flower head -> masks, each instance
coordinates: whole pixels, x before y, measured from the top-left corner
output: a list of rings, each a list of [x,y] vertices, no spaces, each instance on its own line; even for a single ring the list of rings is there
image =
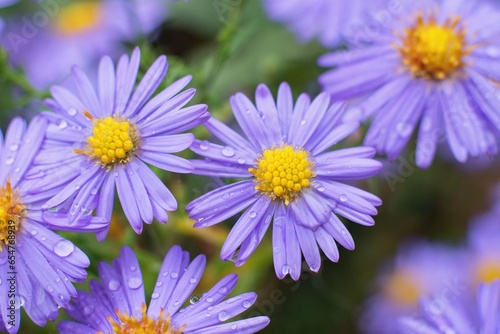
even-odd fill
[[[86,69],[91,68],[97,63],[102,56],[108,54],[117,57],[124,51],[123,42],[131,42],[141,35],[150,33],[161,24],[166,17],[168,12],[167,0],[150,0],[146,1],[136,0],[127,1],[115,0],[76,0],[74,1],[36,1],[32,6],[33,12],[24,14],[23,20],[13,17],[6,18],[6,25],[2,39],[2,44],[12,56],[12,62],[17,66],[23,66],[30,81],[34,86],[41,89],[60,82],[65,79],[71,66],[76,65]]]
[[[394,334],[399,333],[398,318],[405,315],[413,315],[418,313],[419,301],[422,296],[433,294],[439,295],[445,298],[452,298],[456,295],[465,294],[469,289],[469,281],[464,272],[464,264],[470,260],[467,253],[462,250],[454,249],[442,245],[419,242],[405,246],[398,253],[392,264],[383,269],[377,280],[377,292],[368,299],[359,322],[361,328],[364,333],[381,333]]]
[[[154,290],[151,296],[151,302],[146,306],[142,276],[138,262],[132,250],[126,246],[122,248],[120,257],[110,265],[104,262],[98,264],[100,280],[90,280],[90,292],[78,291],[78,295],[67,310],[68,315],[75,321],[61,321],[57,327],[61,333],[85,334],[89,333],[118,334],[132,333],[137,334],[151,334],[162,333],[175,334],[206,333],[255,333],[267,326],[269,322],[268,317],[258,317],[230,322],[225,322],[244,311],[254,304],[257,297],[255,293],[245,293],[223,301],[236,285],[237,278],[235,274],[228,275],[217,283],[214,287],[187,306],[184,305],[195,289],[203,273],[206,261],[205,256],[199,255],[190,263],[188,252],[184,251],[177,245],[170,249],[163,262]]]
[[[223,146],[205,141],[196,140],[190,148],[207,160],[194,160],[195,173],[207,176],[248,178],[208,193],[190,203],[186,208],[191,218],[196,220],[195,227],[206,227],[218,223],[247,209],[238,220],[224,243],[221,253],[223,261],[234,257],[236,265],[242,265],[255,250],[273,220],[274,262],[277,276],[282,278],[289,274],[295,279],[299,278],[301,270],[301,252],[312,271],[319,271],[321,261],[318,244],[330,260],[338,261],[337,242],[349,249],[354,249],[353,239],[337,216],[342,216],[362,225],[374,225],[372,216],[378,212],[374,207],[382,203],[374,195],[339,181],[364,179],[376,175],[381,168],[381,163],[371,159],[375,152],[370,147],[359,147],[325,152],[330,147],[349,135],[359,127],[358,121],[339,123],[344,108],[342,104],[331,104],[327,94],[321,94],[311,102],[310,97],[302,93],[294,107],[290,87],[285,83],[280,86],[276,104],[267,86],[261,85],[256,89],[256,106],[245,95],[238,93],[230,99],[232,110],[246,138],[214,119],[210,119],[205,126],[213,135],[223,142]]]
[[[496,83],[500,78],[500,73],[494,65],[500,45],[497,36],[500,26],[495,18],[500,12],[484,1],[476,5],[462,0],[402,1],[400,8],[378,33],[374,34],[369,44],[361,48],[355,47],[348,51],[327,54],[320,58],[319,65],[336,68],[321,75],[319,80],[325,91],[329,92],[333,98],[342,100],[357,99],[347,117],[374,119],[365,138],[365,144],[376,148],[378,153],[385,154],[392,160],[397,158],[418,128],[416,162],[419,167],[426,168],[432,164],[438,144],[447,141],[456,159],[464,163],[468,158],[496,154],[495,128],[500,130],[500,119],[497,114],[500,107]]]
[[[399,318],[400,326],[400,330],[404,330],[405,333],[427,333],[431,334],[452,333],[498,333],[500,330],[500,279],[495,281],[482,283],[478,286],[475,298],[465,294],[459,296],[453,300],[443,301],[441,296],[432,295],[421,299],[420,305],[422,317],[410,317],[408,316]]]
[[[5,139],[0,131],[0,332],[17,333],[20,323],[20,307],[24,307],[27,314],[38,326],[46,325],[46,319],[55,320],[59,307],[65,307],[76,292],[71,282],[81,282],[87,276],[85,269],[89,264],[89,258],[69,241],[55,234],[51,229],[57,229],[71,231],[71,227],[66,227],[61,222],[64,215],[60,213],[43,215],[41,208],[42,204],[61,188],[55,188],[51,191],[30,191],[29,179],[33,176],[31,166],[42,143],[48,122],[42,117],[36,117],[27,128],[25,121],[15,118],[9,125]],[[87,230],[99,231],[102,227],[102,221],[96,218],[86,217],[79,221]]]
[[[177,81],[152,98],[153,94],[166,75],[168,64],[165,56],[159,57],[147,72],[134,90],[140,59],[139,49],[135,49],[131,57],[123,55],[117,65],[116,71],[109,57],[104,57],[99,66],[98,85],[95,89],[85,74],[78,68],[72,69],[76,88],[74,92],[62,87],[56,86],[51,89],[52,97],[46,103],[55,113],[44,114],[51,120],[47,133],[47,140],[36,162],[37,169],[41,172],[57,171],[50,181],[52,186],[65,185],[64,189],[46,203],[47,208],[69,206],[70,226],[80,217],[91,214],[96,208],[96,215],[109,221],[112,215],[115,185],[126,216],[137,233],[141,233],[144,221],[150,225],[155,217],[160,223],[168,220],[167,212],[177,209],[177,203],[172,194],[145,163],[173,172],[188,173],[193,169],[190,162],[172,154],[190,146],[194,138],[191,133],[179,134],[204,122],[209,116],[206,105],[185,106],[196,93],[193,88],[179,93],[190,81],[189,75]],[[34,183],[33,190],[42,185]],[[106,237],[105,230],[99,237]]]

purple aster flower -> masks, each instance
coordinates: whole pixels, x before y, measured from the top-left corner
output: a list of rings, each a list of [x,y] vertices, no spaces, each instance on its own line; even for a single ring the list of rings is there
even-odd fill
[[[469,290],[470,286],[464,265],[470,261],[467,253],[460,249],[452,249],[442,245],[419,242],[403,246],[392,263],[384,268],[377,279],[376,293],[367,300],[362,314],[359,323],[363,333],[372,333],[397,334],[401,333],[398,329],[398,318],[405,315],[419,317],[418,304],[420,297],[434,293],[445,299],[453,299]]]
[[[322,44],[327,47],[334,47],[354,33],[360,25],[367,21],[369,11],[374,9],[377,1],[372,1],[354,0],[350,1],[332,0],[312,0],[308,1],[296,0],[283,1],[281,0],[264,0],[264,6],[270,18],[276,21],[286,24],[295,34],[300,41],[307,41],[317,37]]]
[[[168,221],[167,211],[177,210],[177,203],[171,192],[146,164],[177,173],[190,173],[193,168],[191,162],[171,154],[181,151],[190,146],[195,137],[190,133],[179,133],[199,125],[209,118],[206,105],[185,106],[195,94],[195,90],[191,89],[178,93],[190,82],[191,76],[183,77],[152,98],[151,97],[166,75],[168,64],[165,56],[159,57],[135,87],[140,60],[140,52],[137,47],[130,58],[124,54],[118,63],[116,71],[109,57],[104,57],[100,62],[97,89],[93,87],[86,75],[78,68],[73,68],[73,77],[76,88],[74,92],[59,86],[51,87],[52,98],[45,102],[55,113],[44,113],[51,121],[47,131],[47,140],[39,157],[35,162],[40,173],[55,171],[47,182],[47,177],[31,187],[33,192],[42,187],[49,188],[64,184],[65,188],[46,203],[46,208],[65,207],[69,203],[70,225],[80,218],[96,209],[96,215],[110,221],[113,209],[115,188],[126,216],[137,233],[141,233],[144,222],[151,224],[154,218],[163,223]],[[105,238],[107,230],[98,235],[99,239]]]
[[[483,283],[478,286],[475,299],[465,295],[459,296],[456,300],[445,301],[439,296],[425,297],[420,301],[422,314],[421,318],[409,317],[400,318],[401,328],[405,333],[426,334],[439,334],[452,333],[475,334],[479,333],[490,334],[500,333],[500,281],[496,280],[490,283]]]
[[[44,219],[40,206],[58,190],[30,192],[26,182],[31,164],[41,145],[47,125],[46,119],[39,117],[34,119],[28,127],[24,121],[16,117],[9,125],[5,139],[0,130],[0,332],[16,333],[20,327],[21,305],[33,322],[40,326],[45,326],[46,319],[55,320],[59,307],[65,307],[76,292],[71,282],[82,282],[86,276],[85,268],[89,266],[89,258],[69,241],[55,234],[51,229],[72,230],[64,227],[60,214],[50,216],[49,220]],[[99,230],[100,220],[86,218],[84,223],[88,229]]]
[[[7,24],[0,42],[12,56],[13,64],[23,66],[31,83],[39,89],[46,88],[50,85],[61,82],[69,74],[68,71],[74,64],[86,69],[93,67],[103,55],[111,55],[116,58],[125,51],[123,42],[131,42],[141,35],[149,33],[159,26],[167,16],[167,0],[133,0],[129,1],[115,0],[108,0],[88,1],[78,0],[76,1],[45,1],[32,5],[33,13],[25,13],[22,18],[7,18]]]
[[[485,1],[473,2],[462,0],[436,0],[414,1],[404,0],[399,9],[365,48],[355,48],[348,51],[327,54],[319,59],[319,65],[336,68],[320,76],[319,81],[323,87],[333,98],[342,100],[357,99],[350,117],[372,118],[373,122],[365,138],[365,144],[375,147],[379,153],[387,155],[391,160],[398,157],[418,127],[418,137],[416,151],[416,164],[422,168],[428,168],[433,161],[438,143],[446,141],[457,160],[464,163],[468,157],[497,154],[495,131],[500,129],[500,101],[497,97],[498,88],[494,82],[500,80],[500,69],[497,65],[500,52],[498,34],[500,27],[497,18],[500,12]]]
[[[347,184],[341,181],[365,179],[376,175],[382,167],[381,163],[371,159],[376,151],[368,147],[358,147],[324,152],[329,148],[356,130],[360,124],[356,121],[343,123],[339,122],[345,106],[340,103],[330,105],[330,97],[324,93],[311,101],[307,94],[300,95],[294,106],[290,87],[284,82],[279,88],[277,104],[266,85],[259,85],[256,91],[256,106],[241,92],[230,98],[230,102],[234,115],[245,135],[246,139],[217,120],[211,119],[204,125],[213,135],[222,141],[223,146],[196,139],[190,149],[207,159],[193,161],[195,173],[215,177],[233,177],[246,179],[210,192],[191,202],[186,208],[190,217],[196,220],[195,227],[208,227],[231,217],[246,209],[233,228],[222,247],[221,258],[227,260],[234,258],[236,265],[242,265],[257,248],[272,220],[273,224],[274,263],[277,276],[283,279],[288,273],[296,281],[301,272],[301,252],[312,271],[318,272],[321,264],[319,246],[330,260],[337,262],[339,255],[336,242],[348,249],[354,249],[354,241],[337,214],[362,225],[374,225],[373,215],[377,214],[376,206],[381,204],[380,198]]]
[[[204,271],[206,260],[205,255],[199,255],[191,263],[189,253],[174,245],[164,259],[148,308],[146,305],[142,274],[137,260],[132,250],[127,247],[122,247],[120,257],[110,265],[102,261],[98,267],[100,280],[90,280],[90,292],[78,291],[78,295],[67,310],[68,315],[76,321],[61,321],[57,329],[62,333],[87,334],[104,333],[155,333],[190,334],[255,333],[267,326],[270,318],[263,316],[231,322],[226,321],[245,311],[254,303],[257,297],[256,293],[245,293],[223,301],[237,284],[237,274],[228,275],[200,297],[191,298],[192,305],[184,305],[194,291]]]

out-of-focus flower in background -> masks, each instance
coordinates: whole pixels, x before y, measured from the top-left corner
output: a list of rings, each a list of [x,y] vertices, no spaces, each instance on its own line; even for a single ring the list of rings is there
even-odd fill
[[[352,38],[360,26],[362,27],[370,18],[370,12],[380,4],[376,1],[350,0],[352,1],[336,0],[312,0],[308,1],[296,0],[283,1],[281,0],[263,0],[264,6],[268,14],[271,19],[285,24],[292,30],[300,41],[304,42],[316,38],[326,47],[334,47],[347,40]]]
[[[31,5],[32,12],[19,13],[19,16],[5,18],[5,24],[0,43],[9,52],[13,66],[22,66],[33,85],[39,89],[44,89],[53,84],[60,83],[68,76],[70,68],[74,65],[87,69],[96,65],[101,57],[105,55],[110,55],[115,58],[125,51],[124,43],[130,43],[143,35],[150,33],[166,19],[168,12],[168,0],[134,0],[130,1],[114,0],[92,0],[86,1],[78,0],[66,1],[62,4],[54,0],[45,0]]]
[[[183,77],[152,97],[167,73],[168,64],[165,56],[160,56],[151,66],[136,87],[136,82],[140,59],[140,51],[137,47],[129,58],[126,54],[121,57],[115,70],[113,63],[109,57],[103,57],[99,65],[98,85],[94,88],[87,76],[78,68],[73,68],[74,92],[60,86],[51,87],[52,98],[46,101],[47,106],[55,112],[43,114],[52,121],[47,130],[47,139],[36,162],[36,166],[40,173],[49,173],[55,169],[58,173],[50,177],[51,186],[47,186],[45,178],[35,181],[31,191],[37,191],[42,185],[49,188],[65,184],[64,188],[45,204],[46,209],[69,206],[69,225],[73,224],[78,218],[90,214],[96,208],[96,215],[110,221],[113,210],[115,186],[125,214],[135,232],[141,233],[144,222],[151,224],[154,218],[163,223],[168,221],[167,211],[177,210],[177,202],[173,195],[146,163],[165,170],[180,173],[190,173],[193,168],[189,161],[171,154],[188,148],[195,138],[191,133],[179,133],[198,126],[210,117],[206,105],[185,106],[195,94],[195,89],[182,90],[191,81],[191,76]],[[98,235],[99,240],[105,238],[107,230]]]
[[[58,220],[43,220],[41,205],[62,187],[47,191],[31,192],[25,181],[32,163],[43,141],[47,122],[43,117],[36,117],[27,128],[25,121],[16,117],[9,125],[5,139],[0,130],[0,330],[16,334],[20,325],[21,307],[23,307],[30,318],[39,326],[45,326],[47,318],[53,321],[58,317],[58,308],[67,306],[71,297],[76,295],[76,290],[70,282],[82,282],[87,275],[85,270],[90,264],[88,257],[71,242],[54,233],[51,229],[62,229]],[[83,223],[96,229],[103,228],[102,221],[86,217]]]
[[[427,1],[401,1],[399,13],[393,13],[380,29],[371,36],[367,45],[358,45],[347,51],[327,54],[319,58],[319,65],[327,67],[336,67],[320,76],[319,81],[325,90],[335,99],[346,100],[357,99],[348,117],[374,119],[365,138],[365,144],[376,148],[379,153],[387,155],[392,161],[398,157],[418,127],[418,138],[416,150],[416,162],[419,167],[426,168],[432,164],[438,143],[447,142],[456,159],[462,163],[471,157],[497,154],[496,130],[500,129],[500,102],[494,82],[500,80],[500,68],[498,64],[500,23],[497,19],[500,11],[486,2],[425,0]]]
[[[369,147],[357,147],[324,152],[358,129],[358,121],[340,122],[345,106],[341,103],[331,104],[328,94],[321,94],[312,101],[307,94],[301,94],[294,105],[290,87],[284,82],[279,89],[276,103],[269,89],[263,84],[259,85],[255,94],[255,106],[242,92],[232,96],[230,102],[233,113],[246,138],[215,119],[211,119],[204,125],[223,145],[197,139],[190,148],[206,160],[193,160],[195,169],[193,173],[216,177],[247,178],[245,180],[222,187],[206,194],[188,204],[186,208],[191,218],[196,219],[195,227],[207,227],[221,222],[246,209],[229,234],[221,250],[221,260],[234,259],[236,265],[242,265],[256,249],[273,220],[273,252],[276,275],[282,280],[288,273],[295,280],[300,278],[302,253],[311,270],[317,272],[321,265],[319,246],[331,261],[338,262],[339,255],[336,242],[348,249],[354,249],[354,241],[337,214],[362,225],[374,225],[372,216],[377,214],[376,207],[382,202],[375,196],[341,181],[366,179],[377,174],[382,166],[380,162],[373,160],[374,150]]]
[[[206,262],[205,255],[199,255],[190,262],[190,254],[177,246],[173,246],[166,256],[160,269],[150,303],[146,306],[143,279],[137,258],[129,247],[123,247],[119,258],[114,260],[112,266],[102,261],[99,265],[100,280],[90,280],[90,292],[78,291],[78,295],[67,310],[68,315],[75,321],[61,321],[58,326],[60,333],[86,334],[90,332],[95,333],[170,333],[174,334],[217,333],[238,333],[247,334],[256,333],[268,325],[270,318],[263,316],[229,322],[226,321],[249,309],[257,299],[256,293],[246,293],[224,300],[234,288],[237,282],[237,275],[231,274],[223,278],[199,298],[192,295],[202,276]],[[190,299],[191,305],[185,304]]]
[[[398,252],[393,263],[383,268],[377,281],[376,293],[366,301],[363,313],[359,320],[360,327],[364,333],[397,334],[399,330],[398,317],[405,315],[413,315],[418,314],[419,300],[421,296],[429,295],[434,293],[446,298],[456,298],[455,295],[459,295],[468,289],[468,281],[465,271],[464,263],[467,263],[468,257],[467,253],[450,247],[421,241],[404,245]]]
[[[457,333],[469,334],[486,333],[494,334],[500,332],[500,280],[497,279],[492,282],[479,284],[475,296],[465,295],[460,296],[452,302],[443,302],[439,296],[430,295],[421,299],[421,316],[417,318],[415,317],[403,317],[399,319],[401,328],[404,333],[415,334],[434,334]]]

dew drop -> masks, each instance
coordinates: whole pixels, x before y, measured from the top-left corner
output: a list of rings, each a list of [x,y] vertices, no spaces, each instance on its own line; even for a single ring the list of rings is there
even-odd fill
[[[75,116],[77,114],[77,110],[75,108],[71,108],[67,110],[68,115],[73,116]]]
[[[33,235],[34,236],[38,234],[36,233],[38,233],[36,229],[34,229],[30,231],[31,235]]]
[[[61,257],[66,257],[68,256],[74,251],[75,247],[70,241],[66,240],[59,240],[61,241],[57,242],[53,249],[56,254]]]
[[[6,159],[5,164],[7,165],[11,165],[14,161],[14,157],[10,157]]]
[[[172,272],[170,276],[171,276],[172,279],[176,279],[178,277],[178,273],[176,272]]]
[[[46,287],[47,291],[52,292],[54,291],[54,288],[53,287],[49,285],[49,286]]]
[[[413,130],[413,126],[411,124],[403,122],[401,122],[396,125],[396,130],[399,134],[400,136],[405,137],[409,137],[411,134]]]
[[[200,149],[205,151],[206,149],[207,151],[210,145],[210,143],[206,140],[204,140],[200,142]]]
[[[190,303],[193,304],[198,303],[200,299],[200,297],[196,295],[193,295],[190,299]]]
[[[325,190],[324,186],[320,185],[317,187],[315,188],[320,192],[324,192]]]
[[[257,215],[258,214],[254,211],[252,211],[249,213],[249,217],[251,218],[255,218]]]
[[[241,157],[240,156],[237,160],[238,163],[240,164],[244,164],[246,162],[245,158]]]
[[[128,279],[128,285],[131,289],[135,289],[139,288],[142,284],[142,279],[138,276],[134,277],[132,277]]]
[[[131,266],[130,269],[132,271],[136,271],[137,267],[135,266]]]
[[[57,125],[59,129],[65,129],[68,125],[68,123],[64,120],[60,120],[58,124]]]
[[[192,284],[195,284],[197,281],[198,280],[194,277],[193,277],[188,281]]]
[[[286,265],[285,264],[282,268],[282,273],[284,276],[288,274],[288,272],[289,274],[291,270],[290,266]]]
[[[94,195],[98,192],[98,189],[96,188],[94,188],[91,190],[91,194]]]
[[[83,313],[88,316],[89,315],[93,313],[95,309],[93,305],[89,304],[83,307]]]
[[[302,126],[303,126],[308,122],[306,120],[302,120],[300,124]]]
[[[221,152],[222,152],[222,154],[226,157],[233,157],[235,154],[234,150],[231,148],[226,146],[226,147],[223,148]]]
[[[208,303],[212,303],[213,302],[213,298],[209,297],[206,299],[207,304]]]
[[[218,315],[218,319],[221,321],[225,321],[229,319],[229,314],[225,311],[221,311]]]
[[[19,148],[19,144],[11,144],[13,145],[9,145],[11,146],[9,147],[11,151],[17,151]]]
[[[108,289],[113,292],[118,290],[120,288],[121,284],[118,280],[115,280],[113,279],[109,281],[108,285]]]
[[[251,307],[252,303],[249,301],[244,301],[243,303],[243,307],[249,309],[247,308]]]
[[[156,299],[159,298],[160,294],[156,292],[152,294],[151,297],[152,299]]]
[[[346,195],[344,194],[342,194],[339,198],[341,202],[345,202],[349,200],[348,199]]]

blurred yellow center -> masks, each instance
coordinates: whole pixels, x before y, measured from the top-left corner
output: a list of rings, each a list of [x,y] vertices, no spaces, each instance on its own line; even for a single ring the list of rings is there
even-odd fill
[[[476,279],[478,283],[481,282],[491,283],[496,279],[500,279],[500,261],[490,260],[485,260],[480,263],[477,268],[476,275]]]
[[[55,30],[59,33],[65,35],[73,35],[87,31],[97,26],[101,19],[101,3],[98,1],[78,1],[76,2],[72,2],[67,5],[61,7],[59,13],[54,19]]]
[[[88,144],[84,150],[73,150],[78,154],[85,154],[93,158],[103,165],[103,167],[110,166],[117,163],[125,163],[129,161],[130,156],[137,148],[137,132],[135,126],[126,120],[115,117],[107,117],[98,119],[94,119],[87,111],[83,113],[93,121],[93,134],[87,140]]]
[[[311,163],[308,159],[308,155],[306,151],[299,149],[296,150],[290,146],[286,145],[279,148],[265,150],[258,160],[258,162],[254,168],[250,168],[249,172],[254,175],[258,184],[255,188],[260,191],[270,196],[271,198],[283,200],[287,206],[298,195],[303,188],[309,187],[310,183],[310,179],[313,175],[311,168]]]
[[[403,63],[415,77],[437,80],[442,80],[451,76],[458,70],[464,66],[463,57],[472,50],[466,46],[465,37],[466,33],[464,29],[457,28],[460,18],[449,19],[443,24],[438,24],[434,18],[430,18],[429,22],[425,22],[421,14],[419,14],[416,24],[412,28],[405,29],[405,33],[402,39],[402,44],[399,48]]]
[[[118,322],[114,320],[111,316],[106,317],[112,326],[113,334],[182,334],[182,332],[185,328],[185,324],[176,330],[172,327],[170,314],[165,317],[164,311],[162,310],[158,318],[154,320],[147,316],[146,311],[146,306],[143,302],[142,307],[142,314],[141,321],[124,313],[122,313],[118,310],[115,311],[118,318]],[[99,331],[97,334],[105,334]]]
[[[15,235],[19,229],[26,210],[25,206],[21,202],[16,190],[12,189],[10,181],[7,181],[4,188],[0,187],[0,251],[2,251],[3,247],[9,244],[13,245],[16,241]]]
[[[385,283],[384,290],[387,296],[395,303],[402,306],[412,306],[416,305],[421,295],[421,289],[417,281],[407,272],[401,271],[397,271],[390,276]]]

